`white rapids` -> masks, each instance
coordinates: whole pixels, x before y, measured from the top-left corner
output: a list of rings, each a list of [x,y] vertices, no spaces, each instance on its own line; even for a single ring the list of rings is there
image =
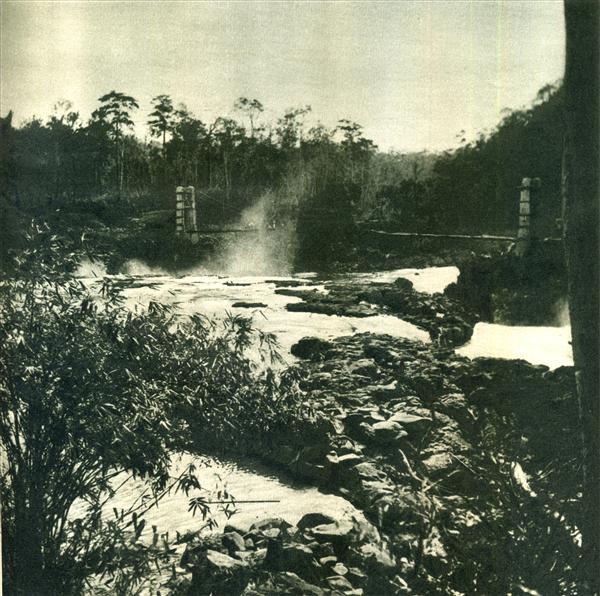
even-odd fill
[[[315,336],[326,339],[362,332],[380,333],[427,342],[431,339],[426,331],[399,318],[385,314],[363,318],[286,311],[286,305],[302,299],[274,293],[277,287],[295,286],[299,281],[303,283],[300,289],[325,292],[323,281],[310,273],[284,277],[249,276],[239,277],[208,275],[192,271],[179,277],[149,268],[138,262],[129,262],[123,270],[128,273],[112,277],[124,281],[124,297],[129,308],[144,307],[151,301],[172,305],[182,315],[199,313],[211,317],[221,317],[227,312],[251,316],[256,327],[277,337],[283,358],[290,364],[293,360],[289,351],[292,345],[304,336]],[[246,526],[265,516],[280,516],[295,524],[304,513],[319,511],[341,517],[360,516],[359,512],[343,498],[322,493],[317,489],[300,485],[273,473],[256,462],[225,462],[212,458],[205,458],[200,474],[206,487],[222,484],[240,501],[277,501],[273,503],[240,503],[231,523]],[[514,327],[478,322],[471,340],[456,352],[470,358],[481,356],[523,359],[552,368],[572,364],[569,327]],[[456,267],[435,267],[420,270],[412,269],[335,276],[335,280],[389,282],[401,277],[409,279],[418,291],[431,293],[440,292],[457,279],[459,272]],[[204,526],[201,517],[192,517],[188,510],[188,497],[182,494],[170,494],[157,506],[146,512],[147,524],[156,524],[160,532],[194,530]],[[126,508],[140,495],[141,485],[128,481],[110,502],[109,507]],[[96,270],[91,263],[83,263],[78,274],[84,283],[92,285],[106,271]],[[184,454],[174,465],[174,473],[190,459]],[[226,523],[226,518],[216,508],[214,512],[220,524]],[[260,304],[250,308],[233,306],[239,302]]]

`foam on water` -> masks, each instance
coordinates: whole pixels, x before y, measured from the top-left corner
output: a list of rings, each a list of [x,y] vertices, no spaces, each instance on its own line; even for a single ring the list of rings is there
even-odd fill
[[[570,326],[552,327],[512,326],[483,323],[477,323],[471,340],[457,351],[458,354],[472,358],[485,356],[489,357],[509,359],[522,359],[534,364],[547,365],[551,370],[561,366],[569,366],[573,364]]]
[[[279,339],[283,356],[290,362],[292,358],[289,352],[292,345],[304,336],[315,336],[326,339],[363,332],[381,333],[428,342],[430,338],[427,332],[394,316],[384,315],[362,318],[287,311],[286,304],[301,302],[300,298],[275,294],[277,287],[274,281],[295,281],[299,279],[315,285],[301,286],[305,290],[326,291],[312,273],[284,277],[262,276],[226,277],[195,271],[179,278],[132,262],[126,266],[127,275],[113,276],[125,282],[124,296],[128,307],[147,306],[150,300],[172,305],[182,314],[201,314],[220,318],[226,311],[251,316],[256,327],[274,334]],[[277,477],[253,461],[250,465],[206,459],[200,474],[203,487],[213,487],[219,478],[236,498],[242,500],[275,500],[279,503],[240,504],[232,523],[244,526],[267,516],[280,516],[294,525],[304,513],[318,511],[344,517],[362,515],[345,500]],[[552,368],[572,364],[569,327],[516,327],[478,323],[470,342],[456,352],[468,357],[487,356],[501,358],[520,358]],[[417,291],[432,293],[443,291],[448,284],[456,281],[459,273],[457,267],[435,267],[421,270],[411,269],[341,276],[335,278],[377,282],[390,282],[401,276],[410,280]],[[188,511],[188,496],[170,493],[161,503],[146,514],[148,528],[155,523],[160,531],[181,531],[199,529],[203,524],[201,518],[193,518]],[[106,507],[126,508],[139,496],[142,486],[128,481]],[[96,263],[84,263],[77,272],[84,282],[92,286],[106,271]],[[262,303],[266,306],[248,309],[233,307],[236,302]],[[173,468],[174,474],[189,462],[187,454]],[[222,513],[217,518],[221,525],[227,521]]]
[[[223,316],[226,311],[251,317],[256,327],[276,335],[281,345],[284,357],[290,362],[289,348],[304,336],[314,336],[326,339],[363,332],[381,333],[428,342],[429,333],[396,317],[385,315],[363,318],[336,316],[313,313],[286,311],[286,304],[301,302],[301,298],[276,294],[277,285],[273,282],[303,281],[302,290],[326,292],[324,285],[316,281],[314,273],[296,274],[292,276],[221,276],[196,273],[180,277],[168,275],[163,271],[149,268],[131,260],[125,269],[140,274],[113,276],[129,282],[124,292],[128,307],[147,306],[151,300],[175,306],[184,315],[197,313],[213,317]],[[572,353],[570,343],[570,328],[561,320],[563,327],[520,327],[483,323],[476,324],[471,341],[456,352],[472,359],[479,356],[526,360],[534,364],[543,364],[552,368],[564,365],[572,365]],[[424,269],[402,269],[391,271],[351,274],[336,276],[336,280],[353,280],[389,283],[399,277],[410,279],[417,291],[432,293],[443,291],[448,284],[456,281],[460,271],[455,267],[432,267]],[[80,266],[78,273],[90,283],[106,273],[100,263],[86,262]],[[232,306],[237,302],[260,303],[265,307],[245,308]]]
[[[357,273],[347,277],[350,279],[355,279],[363,281],[390,283],[401,277],[412,281],[415,291],[433,294],[443,291],[448,285],[457,281],[460,272],[458,268],[454,266],[447,266],[445,267],[432,267],[421,269],[402,269],[387,271],[368,273]]]
[[[169,531],[173,537],[174,532],[194,531],[202,529],[205,524],[200,514],[194,516],[188,511],[190,499],[200,495],[210,502],[224,499],[216,491],[224,489],[238,501],[255,501],[251,503],[236,503],[234,516],[229,520],[218,504],[211,505],[211,517],[216,520],[221,528],[228,523],[245,528],[265,517],[281,517],[294,526],[304,514],[317,511],[339,519],[364,519],[363,514],[343,498],[322,492],[315,488],[296,482],[285,476],[275,475],[263,465],[255,461],[230,462],[207,457],[197,458],[185,453],[175,457],[170,474],[175,477],[182,472],[189,463],[195,462],[202,490],[190,490],[189,495],[173,492],[166,495],[158,504],[148,509],[144,516],[146,523],[145,537],[151,536],[151,526],[156,525],[159,532]],[[131,505],[137,502],[144,489],[143,482],[135,480],[127,480],[119,489],[116,495],[106,503],[102,513],[108,517],[113,516],[113,508],[127,511]],[[79,503],[72,509],[72,519],[84,513],[84,506]],[[126,480],[125,476],[114,479],[115,487]]]
[[[292,358],[289,353],[291,346],[303,337],[312,336],[327,339],[364,332],[385,333],[394,336],[430,342],[429,333],[412,324],[390,315],[380,315],[364,318],[344,316],[331,316],[317,313],[301,312],[291,312],[286,309],[287,304],[301,302],[300,298],[275,294],[276,285],[270,282],[273,278],[256,277],[220,278],[213,276],[191,276],[182,278],[153,278],[151,284],[127,288],[124,292],[128,306],[133,308],[137,305],[146,306],[152,300],[176,306],[179,312],[186,315],[199,314],[214,317],[222,316],[226,312],[246,315],[253,319],[255,327],[265,332],[275,334],[282,348],[282,355],[290,362]],[[233,307],[236,302],[260,303],[266,306],[250,308]],[[321,285],[302,286],[303,290],[324,292],[325,288]],[[291,278],[280,278],[284,281]]]

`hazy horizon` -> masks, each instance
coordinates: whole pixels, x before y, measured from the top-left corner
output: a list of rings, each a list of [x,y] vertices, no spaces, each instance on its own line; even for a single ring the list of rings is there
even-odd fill
[[[134,117],[137,134],[143,138],[152,96],[169,93],[175,103],[183,102],[199,119],[210,123],[217,115],[234,115],[233,104],[240,95],[259,99],[265,106],[264,120],[274,120],[290,107],[312,105],[311,121],[333,126],[341,117],[357,121],[382,150],[437,151],[456,146],[459,132],[464,130],[468,139],[496,125],[504,108],[516,109],[532,101],[540,87],[561,77],[564,66],[564,36],[561,0],[430,2],[147,2],[122,2],[2,2],[0,113],[5,114],[12,108],[17,124],[34,116],[47,117],[58,99],[69,99],[85,121],[97,105],[97,97],[113,89],[135,96],[141,105]]]

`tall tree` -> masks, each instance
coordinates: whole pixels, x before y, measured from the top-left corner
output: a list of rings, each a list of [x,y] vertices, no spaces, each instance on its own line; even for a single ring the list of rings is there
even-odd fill
[[[174,109],[172,101],[169,95],[160,94],[152,99],[154,109],[149,116],[148,125],[152,136],[162,138],[163,159],[165,156],[165,151],[166,137],[167,133],[172,132],[173,124]]]
[[[363,182],[366,170],[365,166],[376,149],[376,145],[369,139],[363,136],[363,127],[358,123],[345,119],[340,119],[336,128],[336,132],[340,132],[342,136],[340,144],[347,157],[347,169],[351,182]]]
[[[69,153],[69,145],[72,145],[75,134],[76,127],[79,119],[79,113],[72,110],[73,106],[70,101],[63,99],[57,102],[53,108],[53,113],[48,122],[47,126],[51,133],[53,149],[54,183],[53,196],[58,197],[65,191],[63,178],[67,172],[72,172],[73,168],[71,162],[70,167],[66,167],[65,159]],[[70,155],[68,157],[72,158],[74,156]]]
[[[199,169],[200,155],[204,156],[207,162],[207,169],[210,169],[210,146],[206,127],[203,122],[196,118],[184,104],[180,104],[173,114],[172,137],[168,145],[168,151],[175,164],[175,171],[179,184],[199,184],[201,179]],[[207,182],[210,186],[210,171],[207,175]]]
[[[244,130],[235,120],[228,118],[220,117],[214,122],[212,133],[214,139],[222,155],[224,179],[227,200],[231,200],[232,178],[232,164],[233,150],[237,147],[244,137]],[[223,210],[224,212],[224,205],[222,205]]]
[[[264,107],[260,101],[256,99],[250,99],[245,97],[241,97],[236,100],[234,107],[235,109],[243,113],[248,117],[250,125],[250,137],[254,139],[256,118],[264,111]]]
[[[568,268],[569,301],[572,335],[572,342],[584,448],[583,461],[584,476],[582,521],[583,555],[582,559],[588,584],[585,594],[600,594],[600,460],[599,333],[598,319],[599,313],[599,246],[598,242],[599,220],[599,87],[598,83],[599,63],[598,31],[599,27],[599,6],[597,0],[565,0],[566,46],[566,63],[564,83],[565,122],[566,126],[563,161],[563,199],[565,226],[565,243]]]
[[[304,119],[312,110],[311,106],[307,105],[305,107],[286,110],[283,117],[277,120],[276,133],[280,147],[284,151],[290,151],[296,148],[303,137]]]
[[[138,109],[139,105],[135,98],[113,90],[99,98],[102,105],[92,113],[92,119],[101,121],[106,123],[109,129],[115,147],[117,180],[117,186],[120,197],[123,189],[124,175],[124,148],[123,137],[127,129],[132,129],[134,124],[131,118],[131,114],[134,109]]]

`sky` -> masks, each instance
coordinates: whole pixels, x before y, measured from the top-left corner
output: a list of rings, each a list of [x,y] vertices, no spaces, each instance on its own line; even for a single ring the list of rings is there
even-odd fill
[[[483,0],[358,2],[286,1],[207,2],[185,1],[1,1],[0,114],[13,110],[17,124],[34,115],[46,118],[58,99],[69,99],[85,119],[98,106],[97,98],[113,89],[135,96],[141,106],[135,117],[137,135],[146,136],[145,122],[153,97],[166,92],[176,103],[183,102],[200,119],[209,123],[219,115],[234,116],[233,103],[240,96],[259,99],[265,107],[264,119],[275,120],[289,107],[312,106],[311,122],[333,126],[341,117],[356,121],[381,149],[402,151],[441,150],[456,146],[462,129],[468,138],[497,125],[503,109],[527,106],[542,86],[561,78],[564,66],[564,30],[562,0]]]

